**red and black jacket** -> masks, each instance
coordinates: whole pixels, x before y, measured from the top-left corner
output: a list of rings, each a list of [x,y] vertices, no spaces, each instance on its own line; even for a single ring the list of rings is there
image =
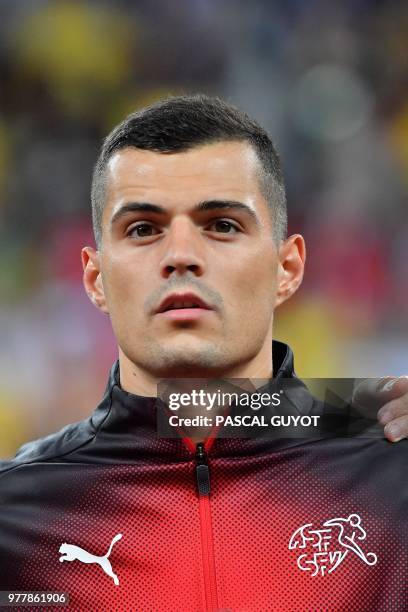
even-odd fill
[[[393,445],[385,440],[357,437],[322,436],[317,438],[242,439],[210,438],[198,450],[189,440],[157,438],[158,399],[129,394],[121,389],[115,364],[102,402],[89,418],[21,448],[14,459],[0,464],[0,591],[69,592],[71,610],[195,611],[344,610],[408,610],[408,442]],[[274,380],[285,377],[295,380],[292,351],[284,344],[273,343]],[[301,415],[319,408],[300,380],[291,399]],[[73,547],[79,547],[86,555],[78,558]]]

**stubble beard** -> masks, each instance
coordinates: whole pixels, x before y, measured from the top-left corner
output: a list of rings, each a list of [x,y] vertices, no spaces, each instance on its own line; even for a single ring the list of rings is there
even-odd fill
[[[209,378],[221,375],[231,367],[228,352],[222,346],[207,341],[203,346],[194,347],[184,346],[167,346],[152,339],[144,349],[141,354],[135,355],[128,355],[132,362],[157,378],[188,378],[192,377],[201,378]]]

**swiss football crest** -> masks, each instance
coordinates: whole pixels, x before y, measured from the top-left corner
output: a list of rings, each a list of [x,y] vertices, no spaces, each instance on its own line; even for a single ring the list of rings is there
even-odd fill
[[[319,526],[314,526],[311,522],[298,528],[293,534],[289,542],[289,550],[296,550],[299,554],[297,558],[297,564],[300,570],[308,572],[313,576],[331,574],[337,569],[349,553],[357,555],[363,563],[371,566],[377,564],[377,555],[372,552],[364,552],[361,545],[367,535],[361,524],[361,517],[356,514],[351,514],[346,518],[334,518],[326,521]]]

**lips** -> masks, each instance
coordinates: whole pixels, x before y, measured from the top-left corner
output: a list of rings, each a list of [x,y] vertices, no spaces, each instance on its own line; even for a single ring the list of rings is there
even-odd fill
[[[192,309],[197,309],[212,310],[212,307],[205,302],[202,298],[192,293],[174,293],[165,298],[160,305],[156,312],[158,314],[173,310]]]

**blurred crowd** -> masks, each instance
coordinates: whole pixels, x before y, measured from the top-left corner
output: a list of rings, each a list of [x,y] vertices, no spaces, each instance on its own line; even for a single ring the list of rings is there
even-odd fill
[[[108,319],[91,306],[81,285],[80,248],[92,242],[89,190],[92,170],[102,139],[127,113],[166,95],[198,91],[223,96],[259,120],[270,132],[283,160],[288,194],[290,231],[304,233],[308,248],[307,272],[302,290],[278,315],[275,336],[292,344],[300,376],[363,376],[408,373],[408,211],[408,4],[403,0],[280,0],[94,0],[0,0],[0,456],[10,454],[24,440],[44,434],[89,413],[101,397],[109,367],[117,355]]]

